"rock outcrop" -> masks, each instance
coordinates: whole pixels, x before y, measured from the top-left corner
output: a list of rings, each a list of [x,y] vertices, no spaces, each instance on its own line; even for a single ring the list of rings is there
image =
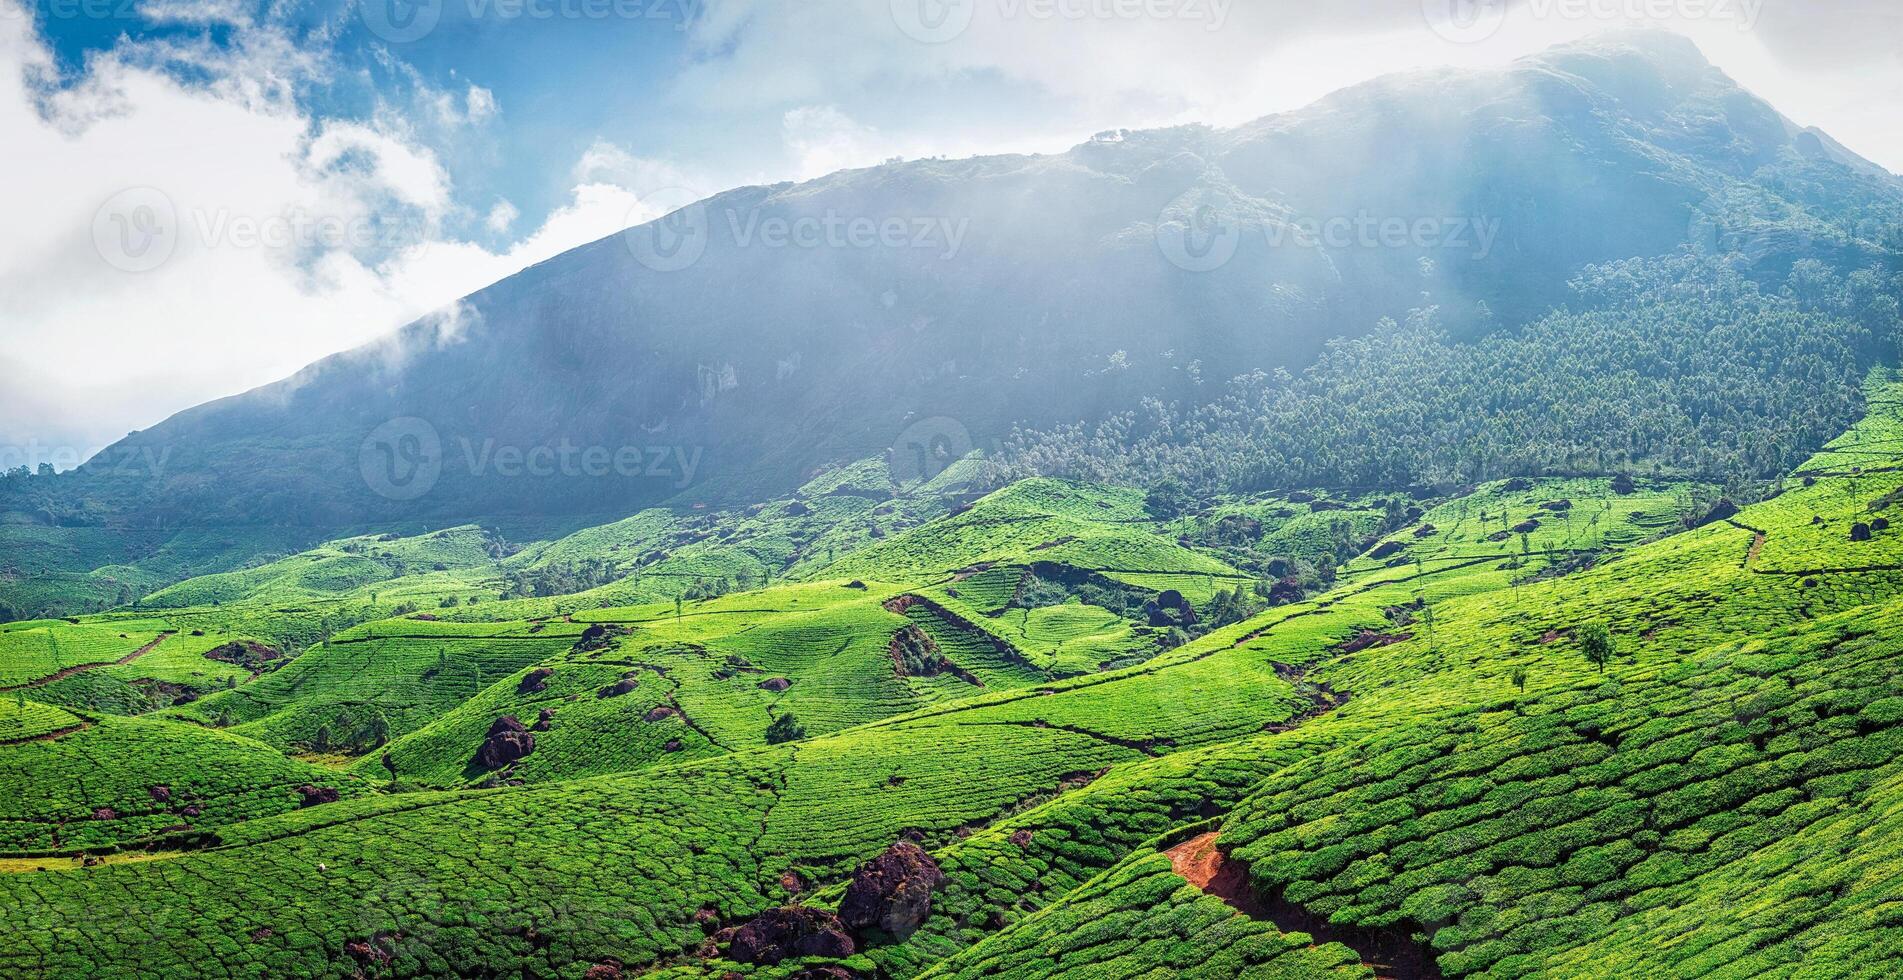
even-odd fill
[[[934,860],[919,846],[909,841],[899,841],[875,858],[856,869],[841,904],[840,920],[857,934],[876,929],[902,940],[910,936],[930,916],[933,892],[945,881],[943,874]]]
[[[857,947],[837,916],[824,910],[802,906],[785,906],[767,910],[732,932],[729,945],[729,956],[737,962],[772,965],[784,960],[813,956],[842,958],[853,955]]]
[[[476,755],[476,765],[486,769],[498,769],[515,762],[531,754],[535,747],[535,738],[515,716],[502,716],[493,723]]]
[[[537,693],[546,689],[547,681],[555,672],[553,668],[545,667],[539,667],[528,673],[518,685],[517,690],[519,694]]]
[[[296,791],[300,798],[298,806],[303,808],[335,802],[340,799],[339,791],[333,787],[321,787],[309,784],[297,786]]]

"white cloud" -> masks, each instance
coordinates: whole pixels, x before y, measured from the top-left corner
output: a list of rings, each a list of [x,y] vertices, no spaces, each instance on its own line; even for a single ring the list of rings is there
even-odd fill
[[[694,174],[666,160],[635,156],[626,149],[605,140],[597,139],[584,152],[573,169],[572,176],[578,185],[597,184],[610,184],[648,196],[661,189],[689,189],[708,193],[727,188],[709,186],[704,177]]]
[[[250,23],[249,5],[239,0],[141,0],[137,7],[139,15],[146,20],[157,23],[242,25]]]
[[[366,123],[311,118],[290,96],[298,82],[324,69],[322,60],[281,35],[247,27],[224,54],[206,45],[122,46],[89,62],[85,79],[58,93],[34,84],[51,62],[26,17],[0,17],[0,128],[8,153],[0,204],[10,223],[0,242],[0,385],[11,392],[0,407],[12,420],[0,438],[93,449],[125,432],[200,402],[278,379],[327,354],[363,343],[522,268],[650,216],[640,197],[603,173],[577,183],[570,200],[519,242],[498,252],[440,235],[441,220],[460,211],[450,179],[435,154],[385,113]],[[127,236],[172,242],[169,258],[148,271],[125,271]],[[591,168],[615,162],[629,175],[671,173],[663,165],[605,153]],[[487,217],[505,228],[517,218],[512,204],[499,200]],[[472,88],[465,102],[478,115],[494,100]],[[162,67],[193,64],[190,86]],[[127,189],[146,210],[122,211]]]
[[[516,206],[504,198],[496,202],[489,211],[485,219],[485,227],[494,234],[504,234],[511,228],[519,216],[519,211]]]
[[[499,109],[495,96],[491,90],[472,84],[468,88],[465,98],[465,118],[472,123],[479,123],[495,116]]]
[[[1353,3],[1298,3],[1291,0],[969,0],[935,5],[939,11],[970,11],[969,24],[939,44],[916,41],[899,23],[912,3],[883,0],[709,0],[690,36],[701,57],[678,77],[672,95],[683,104],[716,115],[768,104],[782,112],[817,105],[877,126],[878,140],[857,137],[872,150],[917,155],[1064,148],[1101,129],[1201,122],[1228,126],[1304,105],[1339,88],[1385,73],[1439,65],[1490,66],[1599,31],[1634,26],[1674,29],[1693,37],[1717,63],[1801,122],[1823,125],[1845,142],[1896,170],[1903,170],[1903,132],[1882,119],[1903,90],[1903,11],[1894,0],[1610,0],[1591,3],[1513,0],[1497,33],[1462,44],[1431,31],[1427,12],[1471,0],[1359,0]],[[806,155],[789,133],[788,155],[798,164]]]
[[[401,204],[417,208],[430,218],[440,218],[449,205],[449,177],[430,151],[404,141],[402,137],[356,122],[323,122],[306,150],[305,163],[327,179],[343,178],[361,192],[387,193]]]
[[[815,177],[847,168],[865,166],[895,154],[881,151],[890,147],[875,129],[859,124],[831,105],[797,107],[786,112],[783,118],[784,141],[794,157],[798,175],[802,178]]]

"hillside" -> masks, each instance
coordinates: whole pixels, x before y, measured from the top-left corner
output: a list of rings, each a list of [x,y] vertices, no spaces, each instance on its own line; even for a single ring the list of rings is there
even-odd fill
[[[389,701],[388,745],[358,746],[336,802],[215,820],[97,840],[123,853],[82,869],[58,853],[0,875],[4,916],[61,917],[67,929],[20,932],[6,969],[62,975],[125,969],[394,976],[511,972],[572,976],[603,963],[675,976],[787,976],[791,966],[748,965],[727,931],[790,899],[833,909],[856,866],[901,839],[916,840],[946,874],[908,936],[859,929],[846,970],[895,976],[1070,975],[1085,961],[1125,974],[1308,976],[1674,974],[1722,964],[1775,963],[1843,976],[1890,955],[1898,936],[1883,920],[1895,786],[1895,663],[1903,542],[1884,519],[1900,489],[1903,380],[1882,372],[1869,381],[1870,416],[1799,468],[1772,497],[1716,519],[1709,487],[1619,479],[1511,480],[1409,505],[1368,504],[1368,528],[1330,586],[1222,625],[1178,619],[1184,638],[1128,666],[1055,673],[1012,611],[1039,611],[1043,588],[1071,588],[1059,607],[1139,589],[1173,618],[1169,584],[1187,576],[1250,579],[1238,567],[1269,559],[1235,541],[1238,516],[1262,514],[1261,541],[1302,512],[1343,513],[1328,494],[1223,503],[1188,518],[1161,519],[1128,490],[1027,483],[835,560],[898,570],[897,581],[820,579],[684,603],[605,608],[534,622],[385,619],[337,635],[272,672],[181,710],[234,709],[235,730],[281,739],[324,705]],[[0,748],[0,763],[22,767],[94,731],[63,732],[57,710],[22,698],[22,742]],[[215,928],[121,914],[157,903]],[[458,649],[515,659],[470,677]],[[99,731],[156,724],[185,738],[189,725],[98,717]],[[31,627],[78,639],[99,627],[84,620]],[[1205,617],[1226,601],[1218,588],[1190,605]],[[182,777],[154,770],[125,776],[128,786]],[[1594,661],[1587,638],[1603,627],[1608,657]],[[768,734],[783,715],[803,730]]]
[[[661,501],[747,503],[789,493],[818,468],[923,446],[993,447],[1015,427],[1090,424],[1151,398],[1193,404],[1217,398],[1229,377],[1308,365],[1331,339],[1361,335],[1431,299],[1455,340],[1519,326],[1573,300],[1566,283],[1591,264],[1670,254],[1687,245],[1740,258],[1747,272],[1780,283],[1800,259],[1820,260],[1843,275],[1889,259],[1903,185],[1748,94],[1673,35],[1632,34],[1560,48],[1496,71],[1416,73],[1364,84],[1300,110],[1227,130],[1116,131],[1058,155],[913,161],[717,195],[668,220],[579,248],[471,295],[452,313],[418,322],[385,341],[318,362],[277,384],[192,409],[130,436],[100,459],[164,450],[162,473],[115,474],[102,463],[56,479],[9,481],[1,507],[19,521],[139,526],[277,524],[333,530],[421,517],[439,526],[501,515],[630,512]],[[830,215],[959,229],[936,247],[774,248],[743,232],[755,222],[825,222]],[[685,221],[698,259],[681,270],[637,257]],[[1366,242],[1366,227],[1388,221],[1433,222],[1432,241]],[[1234,245],[1233,257],[1208,271],[1182,251],[1185,233]],[[407,472],[366,480],[400,440],[404,465],[427,465],[429,487],[414,493]],[[632,452],[629,464],[582,464],[586,448]],[[534,468],[507,454],[547,453]]]

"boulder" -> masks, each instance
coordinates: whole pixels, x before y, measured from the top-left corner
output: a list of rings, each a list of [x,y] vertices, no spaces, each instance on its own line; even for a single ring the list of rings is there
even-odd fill
[[[339,790],[333,787],[320,787],[309,784],[298,786],[295,792],[300,796],[299,807],[303,808],[335,802],[340,798]]]
[[[1380,560],[1388,558],[1405,550],[1405,544],[1398,541],[1388,541],[1380,545],[1371,551],[1369,557],[1374,560]]]
[[[840,919],[847,927],[862,935],[866,930],[877,929],[902,940],[910,936],[930,916],[933,892],[946,880],[936,862],[919,846],[909,841],[900,841],[856,870],[841,902]]]
[[[531,727],[531,731],[545,732],[549,730],[556,713],[554,708],[542,708],[537,720]]]
[[[1271,587],[1268,598],[1271,605],[1283,605],[1300,601],[1304,598],[1305,592],[1298,579],[1292,576],[1284,578]]]
[[[555,672],[553,668],[545,667],[539,667],[527,674],[518,685],[517,694],[527,694],[540,692],[546,689],[547,681]]]
[[[532,753],[535,747],[534,736],[513,716],[501,716],[493,722],[475,758],[476,764],[485,769],[498,769],[517,761]]]
[[[586,627],[572,648],[572,652],[587,652],[604,649],[614,645],[619,638],[632,632],[626,627],[610,624],[597,623]]]
[[[283,652],[253,641],[241,640],[225,643],[201,654],[207,659],[236,665],[255,672],[264,665],[283,658]]]
[[[644,720],[651,722],[659,722],[678,714],[676,709],[668,705],[657,705],[644,715]]]
[[[1859,522],[1852,525],[1849,534],[1849,540],[1856,542],[1862,542],[1872,540],[1872,529],[1870,525]]]
[[[729,946],[729,956],[737,962],[772,965],[790,958],[816,957],[845,958],[857,952],[854,940],[847,934],[838,917],[825,910],[800,906],[784,906],[767,910],[733,932]]]
[[[761,682],[757,687],[767,691],[777,693],[786,691],[793,684],[790,679],[783,677],[774,677]]]
[[[1343,653],[1355,653],[1373,647],[1390,645],[1407,641],[1412,638],[1411,634],[1404,633],[1392,634],[1384,634],[1371,630],[1363,629],[1355,636],[1334,648]]]
[[[497,718],[487,731],[486,736],[493,736],[504,733],[513,732],[522,732],[526,730],[520,721],[514,715],[505,715]]]
[[[91,819],[97,821],[108,821],[118,819],[118,815],[114,809],[110,807],[101,807],[95,809],[91,815]]]
[[[613,960],[607,960],[589,967],[583,974],[583,980],[620,980],[623,976],[622,964]]]
[[[607,698],[620,696],[632,692],[640,686],[639,680],[632,676],[623,676],[614,684],[604,688],[598,692],[598,698]]]
[[[171,791],[168,785],[159,784],[149,787],[148,792],[151,799],[157,802],[168,802],[171,798]]]
[[[1622,495],[1631,495],[1635,490],[1634,480],[1628,475],[1621,473],[1611,478],[1610,487],[1615,494]]]

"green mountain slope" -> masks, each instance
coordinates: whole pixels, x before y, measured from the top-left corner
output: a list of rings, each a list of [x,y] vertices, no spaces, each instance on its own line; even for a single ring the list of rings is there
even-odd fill
[[[718,684],[640,670],[629,693],[601,699],[590,689],[649,657],[724,664],[717,650],[772,664],[855,608],[840,635],[887,635],[919,620],[879,601],[931,585],[791,585],[694,604],[602,611],[633,631],[598,649],[556,653],[545,691],[524,693],[520,667],[385,751],[420,774],[454,785],[493,713],[555,706],[554,726],[520,764],[521,788],[361,797],[218,828],[193,850],[93,868],[0,876],[10,909],[60,917],[67,929],[30,931],[8,967],[64,974],[122,964],[189,972],[214,961],[242,973],[425,975],[496,970],[572,974],[607,960],[684,975],[785,974],[730,961],[708,932],[798,896],[826,906],[855,864],[905,835],[920,841],[951,873],[924,925],[906,941],[875,937],[849,965],[911,975],[1069,975],[1088,962],[1118,973],[1200,970],[1268,976],[1367,975],[1413,956],[1436,960],[1443,975],[1616,974],[1803,964],[1831,976],[1880,960],[1898,935],[1886,922],[1884,807],[1896,784],[1895,629],[1903,571],[1889,527],[1851,538],[1891,506],[1895,380],[1872,378],[1871,417],[1794,476],[1780,495],[1689,531],[1679,523],[1699,488],[1556,480],[1494,485],[1431,507],[1341,572],[1334,590],[1216,630],[1132,667],[943,700],[781,745],[697,740],[725,714]],[[470,629],[470,624],[396,619],[364,628],[354,646]],[[877,716],[882,695],[822,659],[785,692],[831,677]],[[112,910],[155,903],[190,914],[131,928]],[[963,540],[984,505],[942,521],[948,543]],[[1596,623],[1612,640],[1603,671],[1582,646]],[[685,708],[680,718],[596,707],[618,701]],[[640,725],[659,725],[684,744],[658,756]],[[557,644],[573,646],[582,624],[547,622]],[[263,897],[294,883],[296,915]],[[1037,484],[995,502],[1051,499]],[[583,779],[597,761],[635,771]],[[1540,513],[1540,527],[1495,537]]]

